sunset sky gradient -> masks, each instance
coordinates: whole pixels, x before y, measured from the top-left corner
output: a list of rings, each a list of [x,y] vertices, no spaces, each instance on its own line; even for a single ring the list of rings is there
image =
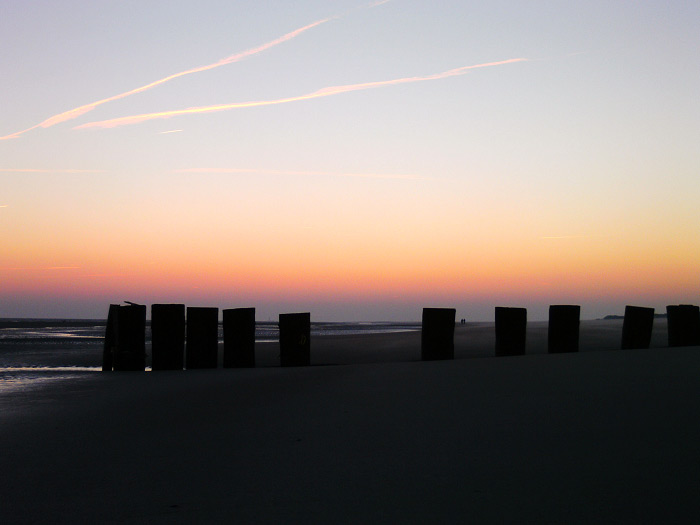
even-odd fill
[[[0,6],[0,317],[105,317],[108,304],[125,300],[144,303],[183,302],[191,306],[256,306],[258,320],[276,319],[279,313],[310,310],[313,320],[418,320],[423,306],[450,306],[468,320],[493,320],[493,306],[527,306],[531,319],[545,319],[548,304],[581,304],[583,319],[622,312],[626,303],[647,306],[700,302],[700,117],[700,4],[695,2],[617,1],[468,2],[415,0],[363,1],[66,1],[5,0]]]

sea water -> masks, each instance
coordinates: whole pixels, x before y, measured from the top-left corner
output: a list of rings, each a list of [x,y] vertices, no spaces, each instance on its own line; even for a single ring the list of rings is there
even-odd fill
[[[39,385],[48,381],[68,380],[101,370],[106,322],[101,320],[50,319],[0,319],[0,393]],[[311,322],[311,337],[399,332],[420,330],[420,323],[373,322]],[[256,344],[276,343],[279,339],[278,323],[274,322],[257,322],[255,336]],[[150,324],[146,326],[146,352],[150,355],[151,337]],[[219,324],[218,342],[223,343],[223,327]]]

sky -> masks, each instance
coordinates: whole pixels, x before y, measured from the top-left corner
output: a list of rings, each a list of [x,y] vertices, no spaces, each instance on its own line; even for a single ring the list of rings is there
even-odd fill
[[[655,307],[700,301],[700,66],[700,2],[623,0],[466,1],[400,0],[196,1],[2,0],[0,10],[0,317],[105,317],[110,302],[184,303],[189,306],[256,307],[258,320],[276,320],[279,313],[309,311],[315,321],[419,321],[423,307],[452,307],[468,321],[493,321],[495,305],[527,307],[529,320],[546,319],[549,304],[581,304],[583,320],[622,313],[626,304]]]

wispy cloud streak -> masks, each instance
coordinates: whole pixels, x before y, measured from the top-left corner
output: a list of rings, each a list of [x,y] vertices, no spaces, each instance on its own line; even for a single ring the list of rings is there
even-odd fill
[[[542,236],[538,238],[541,240],[566,240],[581,239],[604,238],[610,238],[615,236],[613,235],[558,235],[554,236]]]
[[[0,270],[5,271],[43,271],[66,270],[71,270],[82,269],[78,266],[51,266],[49,267],[4,267],[0,268]]]
[[[39,128],[47,128],[62,122],[74,119],[87,113],[101,105],[149,90],[155,87],[180,77],[209,70],[233,63],[267,50],[275,46],[288,41],[311,29],[338,17],[328,17],[299,28],[269,42],[242,52],[231,55],[216,62],[176,73],[134,89],[104,99],[80,106],[70,110],[53,116],[32,127],[1,137],[0,140],[6,140],[16,138],[32,130]]]
[[[235,109],[274,105],[326,97],[348,92],[372,89],[393,85],[412,83],[443,79],[463,75],[474,69],[483,68],[528,61],[525,57],[460,67],[432,75],[407,77],[382,81],[328,87],[314,92],[298,96],[269,100],[241,102],[189,108],[184,109],[135,115],[100,121],[91,122],[77,126],[73,129],[106,128],[112,128],[120,126],[129,125],[156,119],[164,119],[182,115],[210,113]]]
[[[223,174],[249,174],[272,175],[297,176],[315,176],[338,177],[363,178],[372,179],[407,180],[434,180],[430,178],[417,175],[407,174],[390,174],[368,173],[344,173],[317,171],[293,170],[252,169],[244,168],[188,168],[174,170],[175,173],[200,173]]]
[[[74,169],[32,169],[22,168],[18,169],[14,168],[0,168],[0,173],[26,173],[49,174],[94,174],[107,173],[107,170],[96,170]]]

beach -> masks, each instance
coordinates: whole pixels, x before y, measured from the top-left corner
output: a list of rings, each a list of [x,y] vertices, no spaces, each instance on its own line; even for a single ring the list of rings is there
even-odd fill
[[[620,321],[583,321],[579,353],[550,355],[546,353],[546,323],[529,323],[527,356],[493,358],[493,323],[455,327],[455,360],[420,362],[420,332],[350,336],[329,336],[312,340],[312,367],[292,368],[275,367],[276,344],[256,345],[259,368],[137,373],[89,373],[0,395],[0,492],[3,523],[385,523],[465,522],[484,523],[696,522],[700,517],[698,461],[700,457],[700,348],[666,348],[664,324],[656,322],[650,350],[619,350]]]

